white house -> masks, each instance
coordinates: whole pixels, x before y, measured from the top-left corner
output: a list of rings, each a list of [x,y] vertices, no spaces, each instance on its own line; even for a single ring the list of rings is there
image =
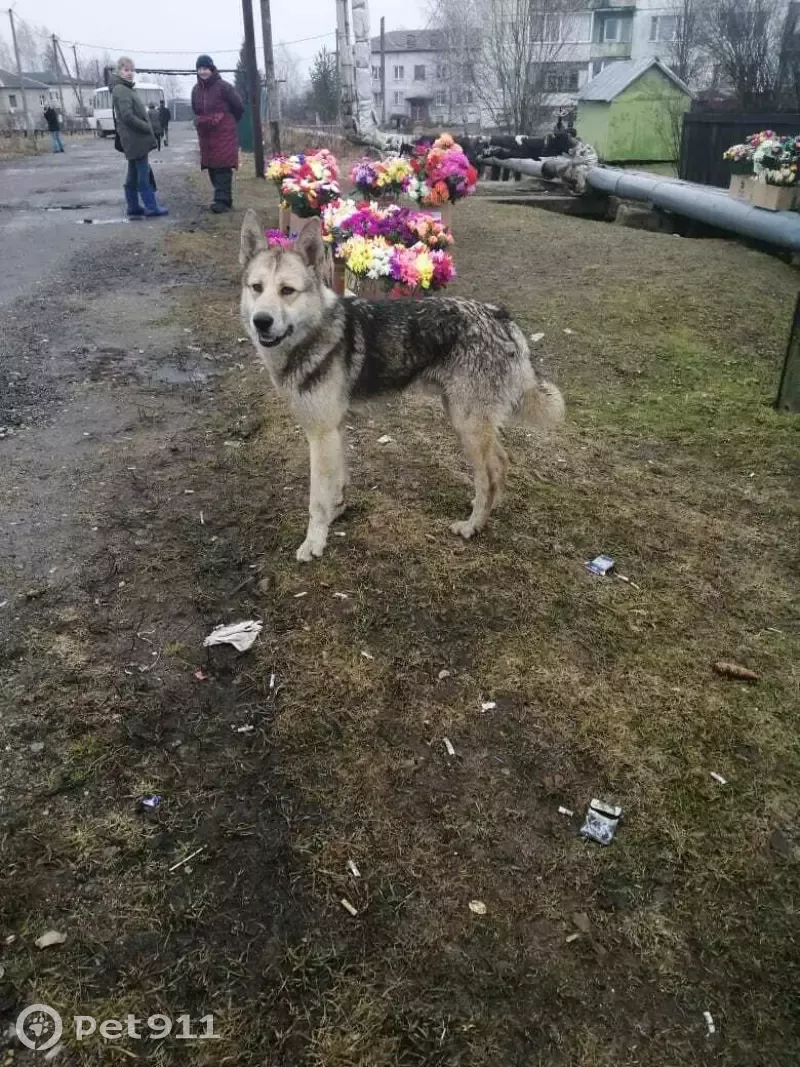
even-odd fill
[[[54,106],[68,122],[81,116],[81,97],[86,110],[89,106],[90,97],[94,87],[92,82],[78,82],[79,94],[70,82],[59,82],[54,75],[47,72],[37,72],[23,73],[21,82],[18,74],[0,69],[0,128],[23,129],[25,122],[25,103],[32,124],[40,128],[45,125],[42,114],[45,107]]]

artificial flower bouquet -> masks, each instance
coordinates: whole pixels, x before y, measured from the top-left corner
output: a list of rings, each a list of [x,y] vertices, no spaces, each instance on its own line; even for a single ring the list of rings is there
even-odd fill
[[[323,212],[324,237],[333,245],[335,250],[352,236],[383,237],[390,243],[410,247],[420,242],[432,249],[447,250],[452,243],[452,237],[441,221],[428,213],[393,204],[382,206],[374,202],[356,202],[352,200],[344,200],[326,207]]]
[[[320,215],[324,206],[340,197],[337,160],[326,148],[311,153],[272,157],[266,171],[266,176],[278,185],[281,198],[281,213],[280,228],[284,233],[296,228],[291,218],[304,219]]]
[[[364,199],[386,200],[391,197],[395,199],[408,189],[414,173],[410,163],[401,156],[390,156],[383,160],[374,161],[364,157],[351,168],[350,179]]]
[[[450,214],[449,207],[458,200],[474,193],[477,185],[477,170],[472,166],[461,148],[449,134],[442,134],[427,150],[421,145],[410,159],[414,177],[410,182],[407,191],[409,196],[426,206],[440,207],[443,219],[449,227]]]
[[[339,255],[351,277],[351,281],[359,295],[368,296],[386,295],[393,297],[421,295],[425,292],[444,288],[455,275],[452,257],[448,252],[431,248],[419,241],[410,248],[392,244],[384,237],[366,237],[355,234],[340,246]]]
[[[349,274],[350,288],[362,295],[418,296],[429,290],[443,288],[455,274],[452,257],[448,251],[452,243],[452,237],[441,221],[428,213],[392,204],[383,207],[376,203],[346,200],[328,206],[323,212],[323,231],[325,240],[330,244],[340,271],[337,280],[340,290],[344,291],[343,269]]]

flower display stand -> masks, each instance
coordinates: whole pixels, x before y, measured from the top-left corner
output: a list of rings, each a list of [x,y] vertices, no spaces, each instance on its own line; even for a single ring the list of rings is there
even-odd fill
[[[772,211],[793,210],[797,205],[797,186],[773,185],[763,181],[753,180],[749,186],[749,200],[753,206]]]
[[[745,200],[750,200],[750,195],[749,186],[755,180],[751,169],[743,173],[737,173],[735,172],[731,175],[728,195],[736,199]]]

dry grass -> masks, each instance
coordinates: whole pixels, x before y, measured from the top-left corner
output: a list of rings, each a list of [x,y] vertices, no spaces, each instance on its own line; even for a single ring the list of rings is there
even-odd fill
[[[219,283],[198,287],[175,313],[246,363],[226,379],[206,429],[177,460],[153,454],[148,473],[166,507],[129,499],[116,520],[122,546],[146,520],[151,551],[127,554],[126,585],[86,575],[86,592],[109,606],[104,631],[91,611],[47,657],[47,675],[33,655],[5,665],[5,684],[64,733],[65,755],[51,801],[15,798],[14,864],[5,871],[4,919],[21,941],[5,962],[15,990],[68,1007],[216,1013],[220,1046],[160,1046],[157,1063],[305,1064],[324,1067],[539,1064],[557,1067],[792,1064],[797,1044],[798,741],[794,563],[797,423],[769,407],[798,281],[790,267],[732,243],[694,242],[476,201],[456,208],[458,292],[505,301],[528,332],[543,330],[542,355],[569,399],[568,426],[550,440],[509,433],[513,470],[507,500],[480,541],[462,546],[446,530],[469,507],[464,464],[437,406],[412,397],[352,417],[353,503],[321,564],[301,569],[293,559],[305,520],[306,458],[303,436],[236,340],[236,218],[212,219],[206,229],[167,238],[176,260],[219,262]],[[118,681],[113,648],[145,616],[164,655],[157,672]],[[200,652],[201,637],[216,621],[263,617],[264,638],[246,655]],[[614,798],[626,811],[617,839],[607,851],[579,839],[580,817],[592,795]],[[32,955],[29,942],[61,908],[76,936],[57,958]],[[760,672],[755,687],[725,681],[710,669],[718,658],[737,659]],[[589,576],[583,560],[608,551],[636,585]],[[273,192],[242,176],[239,200],[277,216]],[[132,815],[134,797],[152,789],[168,798],[158,817]],[[208,847],[190,875],[166,875],[167,866],[203,843]],[[92,799],[76,810],[71,791],[88,783]],[[591,930],[567,943],[582,912]],[[714,1013],[718,1033],[705,1036],[704,1009]],[[778,828],[790,842],[788,853],[772,847]],[[76,1062],[92,1064],[96,1045],[78,1051]],[[486,902],[486,917],[470,913],[472,898]],[[355,920],[338,903],[344,896],[359,910]],[[193,680],[202,662],[211,678]]]

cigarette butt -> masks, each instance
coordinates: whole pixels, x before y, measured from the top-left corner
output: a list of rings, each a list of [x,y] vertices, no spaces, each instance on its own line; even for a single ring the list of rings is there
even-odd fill
[[[720,774],[717,772],[713,771],[709,773],[713,779],[721,785],[727,785],[727,780]]]
[[[354,878],[360,878],[361,874],[359,869],[355,862],[351,859],[348,859],[347,864],[347,870],[351,873]]]
[[[580,935],[578,933],[574,933],[566,936],[566,943],[571,943],[578,939]]]
[[[715,1033],[716,1029],[713,1017],[711,1013],[707,1010],[702,1013],[707,1026],[707,1033],[709,1036]]]
[[[571,817],[574,815],[574,811],[562,806],[558,806],[558,813],[565,816]]]
[[[342,898],[340,902],[341,906],[353,917],[355,917],[359,914],[357,910],[347,898]]]
[[[443,742],[448,755],[454,757],[456,753],[452,743],[448,737],[444,737]]]

